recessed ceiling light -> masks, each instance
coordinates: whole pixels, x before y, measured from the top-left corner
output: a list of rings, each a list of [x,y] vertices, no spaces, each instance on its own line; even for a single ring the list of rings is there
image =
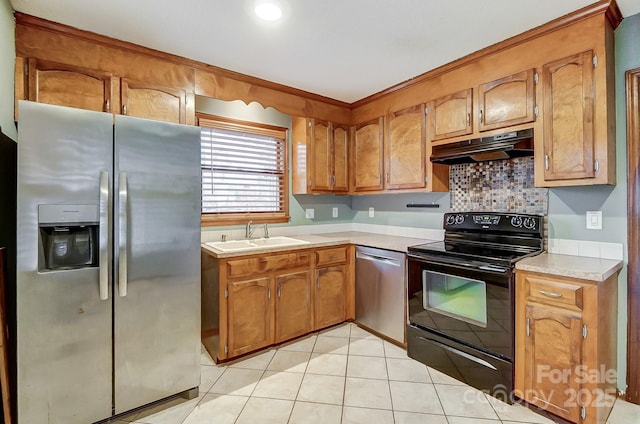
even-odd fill
[[[262,19],[268,21],[275,21],[281,18],[282,14],[282,10],[279,4],[272,2],[267,1],[263,1],[256,4],[254,10],[257,16]]]

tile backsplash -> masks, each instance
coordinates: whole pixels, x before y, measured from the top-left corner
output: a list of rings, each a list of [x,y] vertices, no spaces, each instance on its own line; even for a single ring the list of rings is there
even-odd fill
[[[450,165],[450,194],[452,211],[479,211],[508,212],[547,215],[548,209],[548,189],[534,187],[534,162],[533,157],[526,157],[506,160],[480,162],[478,163]]]

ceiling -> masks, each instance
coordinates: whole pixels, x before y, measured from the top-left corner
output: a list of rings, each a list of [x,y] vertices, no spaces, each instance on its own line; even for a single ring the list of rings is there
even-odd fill
[[[349,103],[359,100],[461,57],[571,12],[594,2],[590,0],[544,0],[530,1],[494,0],[284,0],[286,8],[282,19],[275,23],[259,22],[251,13],[254,0],[132,0],[10,0],[15,10],[28,14],[181,56]],[[617,0],[624,17],[640,13],[640,0]]]

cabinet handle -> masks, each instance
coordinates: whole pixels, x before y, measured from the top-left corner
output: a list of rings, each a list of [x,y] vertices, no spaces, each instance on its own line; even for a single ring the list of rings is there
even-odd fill
[[[469,112],[467,115],[467,125],[469,125],[471,120],[471,117]]]
[[[333,259],[331,260],[336,259],[337,259],[337,255],[330,255],[329,259]]]
[[[271,296],[270,295],[270,287],[268,287],[267,290],[267,297],[270,301]]]
[[[386,174],[386,182],[389,183],[390,178],[389,171],[387,171]]]
[[[127,115],[127,108],[125,103],[122,107],[123,115]]]
[[[529,336],[530,336],[530,320],[531,322],[530,318],[527,318],[526,323],[526,335]]]
[[[479,117],[480,119],[480,123],[484,123],[483,120],[483,111],[484,110],[480,109]]]
[[[545,155],[545,170],[549,170],[549,156],[547,155]]]
[[[111,101],[107,100],[105,102],[105,111],[108,112],[110,111],[110,102]]]
[[[594,162],[594,169],[595,173],[598,173],[599,171],[599,161],[596,159]]]
[[[277,297],[280,298],[281,296],[281,286],[279,283],[277,286]]]
[[[563,294],[559,293],[551,292],[543,290],[539,290],[539,293],[549,297],[558,298],[563,297]]]

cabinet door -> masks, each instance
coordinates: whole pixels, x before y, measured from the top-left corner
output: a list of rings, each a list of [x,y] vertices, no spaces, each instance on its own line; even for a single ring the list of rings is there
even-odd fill
[[[595,174],[594,165],[594,125],[593,120],[594,110],[593,61],[592,50],[543,65],[542,78],[544,101],[543,111],[545,180],[555,180],[593,178]]]
[[[186,92],[183,90],[165,87],[127,79],[123,78],[121,81],[121,92],[122,114],[154,120],[176,123],[186,123]]]
[[[273,343],[274,339],[273,317],[274,307],[271,278],[260,278],[252,280],[230,283],[228,285],[228,356],[231,357],[255,350]]]
[[[112,84],[112,77],[110,73],[39,60],[31,58],[28,62],[28,68],[29,72],[27,88],[29,100],[38,102],[98,111],[104,111],[109,112],[111,108]]]
[[[312,328],[311,287],[311,272],[307,270],[295,273],[277,276],[275,278],[276,295],[275,320],[275,339],[276,343],[290,339],[311,332]]]
[[[346,267],[343,265],[317,269],[316,274],[314,304],[314,320],[316,329],[323,328],[344,321],[346,317],[345,301],[346,271]]]
[[[383,171],[383,117],[355,126],[352,154],[353,154],[354,182],[354,191],[358,192],[362,191],[383,190],[383,184],[382,177]]]
[[[525,400],[566,419],[576,422],[580,422],[580,408],[577,403],[580,392],[580,375],[576,374],[577,367],[582,363],[582,321],[579,316],[532,304],[526,304],[526,314],[525,369],[525,385],[524,390]]]
[[[388,135],[385,154],[386,160],[386,189],[399,189],[420,188],[425,186],[425,120],[424,105],[420,105],[390,114],[388,118]]]
[[[535,105],[535,84],[534,80],[535,70],[531,69],[480,85],[478,89],[479,107],[479,130],[483,131],[535,121],[534,109]]]
[[[311,187],[313,191],[330,191],[332,188],[332,156],[330,130],[329,123],[324,121],[310,120],[309,133],[308,137],[311,143],[310,150],[310,159],[309,163],[311,170]]]
[[[472,89],[467,89],[432,101],[429,108],[430,122],[430,137],[431,141],[435,141],[452,137],[466,135],[472,133]]]
[[[349,188],[348,178],[349,174],[348,169],[348,158],[349,136],[349,128],[346,126],[334,124],[332,127],[333,143],[333,192],[347,192]]]

